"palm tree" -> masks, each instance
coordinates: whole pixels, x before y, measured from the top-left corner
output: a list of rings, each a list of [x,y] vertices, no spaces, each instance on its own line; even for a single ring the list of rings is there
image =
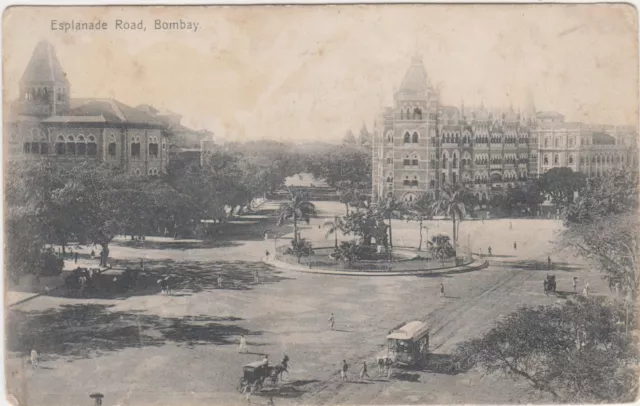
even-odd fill
[[[419,241],[418,251],[421,251],[422,244],[423,240],[423,236],[422,232],[423,228],[423,221],[429,218],[433,214],[434,210],[433,206],[434,202],[433,194],[429,193],[425,193],[416,200],[410,203],[407,208],[410,214],[406,220],[417,220],[419,223],[420,240]]]
[[[440,191],[438,198],[433,204],[434,213],[440,213],[451,217],[453,222],[453,245],[456,246],[457,238],[456,217],[460,222],[465,218],[467,211],[467,207],[466,206],[469,201],[470,191],[459,184],[454,185],[448,184],[444,184]]]
[[[392,222],[391,224],[392,217],[398,216],[404,214],[405,210],[405,205],[395,199],[395,197],[388,197],[379,203],[377,208],[384,218],[388,220],[389,234],[389,243],[390,247],[393,247],[392,238]]]
[[[299,193],[295,194],[291,193],[291,200],[281,205],[279,212],[277,225],[280,226],[285,220],[292,219],[294,228],[294,241],[297,241],[298,237],[298,220],[304,220],[308,225],[310,218],[316,214],[315,205],[307,200],[305,193]]]
[[[334,234],[335,240],[334,246],[337,250],[338,246],[338,231],[341,230],[344,225],[342,218],[335,216],[333,221],[328,220],[323,223],[323,227],[328,228],[325,238],[328,238],[332,234]]]

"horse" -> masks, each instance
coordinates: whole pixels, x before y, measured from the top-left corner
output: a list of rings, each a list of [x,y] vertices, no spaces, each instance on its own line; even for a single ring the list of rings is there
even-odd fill
[[[273,367],[270,375],[270,379],[273,384],[277,384],[279,377],[281,380],[281,375],[286,371],[288,375],[289,374],[288,370],[288,366],[286,362],[275,365],[274,367]]]

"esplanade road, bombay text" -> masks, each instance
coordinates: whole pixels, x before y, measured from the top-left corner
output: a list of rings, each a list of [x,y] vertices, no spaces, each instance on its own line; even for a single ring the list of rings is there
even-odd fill
[[[148,25],[154,30],[175,31],[186,31],[197,32],[201,26],[198,22],[183,20],[164,20],[156,19],[152,21],[152,24],[148,24],[146,20],[125,20],[117,19],[110,22],[99,20],[90,21],[74,20],[67,21],[57,20],[51,20],[51,25],[50,27],[52,31],[61,31],[66,33],[77,31],[104,31],[112,29],[126,31],[146,31]]]

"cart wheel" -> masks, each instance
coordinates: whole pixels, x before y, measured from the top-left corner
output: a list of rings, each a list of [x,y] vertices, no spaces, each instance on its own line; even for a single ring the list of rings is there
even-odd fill
[[[244,379],[242,378],[240,378],[237,385],[237,389],[239,392],[243,392],[245,384],[244,383]]]

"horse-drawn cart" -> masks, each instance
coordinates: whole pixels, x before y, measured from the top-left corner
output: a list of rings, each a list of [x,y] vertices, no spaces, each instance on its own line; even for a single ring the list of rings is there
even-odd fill
[[[243,393],[249,391],[253,393],[259,392],[265,385],[267,383],[271,385],[276,385],[280,376],[287,368],[288,357],[285,356],[285,360],[282,364],[278,364],[274,366],[270,366],[266,361],[258,361],[247,364],[243,366],[243,374],[240,378],[237,386],[237,390]]]
[[[546,278],[544,281],[544,290],[545,294],[547,294],[551,292],[555,293],[556,289],[556,282],[555,275],[551,275],[547,274]]]

